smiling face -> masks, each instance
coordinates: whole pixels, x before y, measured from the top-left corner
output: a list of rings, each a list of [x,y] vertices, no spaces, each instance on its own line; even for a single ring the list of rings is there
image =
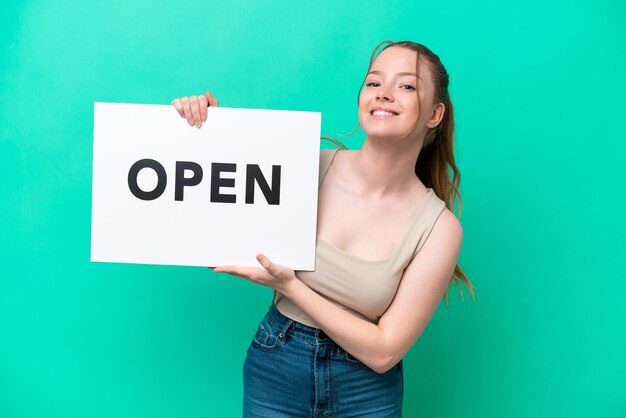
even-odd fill
[[[359,100],[359,120],[362,128],[369,139],[386,138],[416,138],[424,135],[427,130],[437,125],[443,115],[443,104],[434,102],[434,86],[428,64],[422,59],[419,67],[419,84],[416,75],[416,66],[417,52],[406,48],[396,46],[385,49],[376,57],[369,70]],[[420,103],[422,108],[420,113]]]

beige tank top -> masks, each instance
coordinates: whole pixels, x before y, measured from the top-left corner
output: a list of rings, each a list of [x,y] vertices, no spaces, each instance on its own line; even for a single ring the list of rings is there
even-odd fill
[[[420,251],[428,237],[437,219],[445,207],[445,203],[430,188],[426,197],[417,208],[412,222],[403,241],[383,260],[371,261],[354,256],[330,245],[318,237],[316,244],[316,263],[314,271],[297,271],[296,276],[310,288],[334,304],[364,319],[376,324],[392,302],[405,269],[416,254]],[[314,320],[280,292],[274,290],[274,302],[281,314],[311,327],[321,328]],[[321,150],[318,188],[319,187],[336,153],[336,150]]]

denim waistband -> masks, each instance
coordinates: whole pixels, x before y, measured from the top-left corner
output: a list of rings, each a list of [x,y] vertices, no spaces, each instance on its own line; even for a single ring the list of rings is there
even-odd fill
[[[321,345],[331,345],[336,343],[326,335],[322,329],[317,328],[306,325],[287,317],[280,312],[274,303],[272,303],[266,315],[269,323],[275,327],[284,335],[290,334],[300,339],[310,343],[315,343]]]

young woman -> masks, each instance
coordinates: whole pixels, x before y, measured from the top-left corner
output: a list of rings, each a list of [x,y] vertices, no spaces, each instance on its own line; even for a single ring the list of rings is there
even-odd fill
[[[316,256],[316,271],[296,272],[288,267],[275,264],[263,254],[256,255],[261,267],[224,266],[215,268],[215,272],[226,272],[274,289],[274,300],[252,340],[244,365],[244,417],[306,416],[317,417],[346,417],[353,416],[398,417],[402,415],[403,379],[403,358],[423,331],[452,282],[464,281],[473,298],[473,286],[457,264],[463,237],[461,224],[453,212],[460,176],[453,157],[453,112],[448,90],[448,75],[438,56],[420,43],[384,41],[373,52],[365,81],[359,93],[358,118],[366,138],[361,150],[321,151]],[[218,102],[208,91],[205,96],[175,99],[172,103],[190,125],[199,127],[206,118],[206,106],[218,106]]]

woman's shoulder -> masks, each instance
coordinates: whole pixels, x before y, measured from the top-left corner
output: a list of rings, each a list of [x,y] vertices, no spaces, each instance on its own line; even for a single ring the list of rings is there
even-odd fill
[[[463,229],[460,221],[454,213],[445,206],[438,217],[434,225],[432,233],[452,240],[461,242],[463,239]]]
[[[358,150],[338,149],[325,149],[320,151],[320,161],[322,165],[330,166],[331,164],[335,166],[341,165],[345,164],[345,161],[352,159],[358,152]]]
[[[336,168],[345,164],[345,161],[349,159],[354,156],[357,151],[353,150],[337,149],[325,149],[320,151],[320,172],[323,176],[331,165]]]
[[[357,152],[358,154],[358,150],[354,150],[344,149],[334,148],[336,149],[322,149],[320,152],[320,156],[328,158],[329,157],[334,157],[335,155],[348,156],[352,156],[356,155]]]

